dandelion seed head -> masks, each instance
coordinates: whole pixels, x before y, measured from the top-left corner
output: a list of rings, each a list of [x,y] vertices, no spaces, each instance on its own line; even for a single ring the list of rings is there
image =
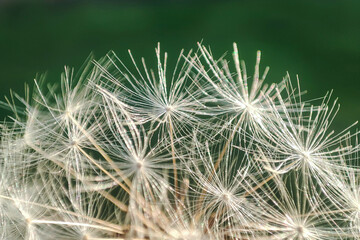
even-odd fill
[[[60,87],[43,85],[36,81],[32,100],[13,94],[8,106],[14,110],[14,117],[0,126],[0,239],[21,239],[33,240],[58,239],[71,240],[112,239],[186,240],[259,239],[263,240],[286,239],[318,240],[358,238],[360,232],[359,155],[358,131],[351,132],[353,125],[337,134],[329,129],[338,110],[336,102],[330,103],[330,93],[316,103],[305,101],[298,82],[296,87],[287,75],[281,83],[264,84],[268,68],[260,75],[260,52],[257,53],[255,68],[250,79],[244,61],[240,60],[237,44],[233,46],[233,69],[224,56],[216,59],[210,49],[199,43],[197,51],[181,52],[174,67],[168,66],[168,54],[160,52],[160,44],[156,49],[155,67],[150,69],[142,58],[140,64],[129,50],[132,67],[125,66],[123,58],[111,52],[102,59],[88,61],[77,76],[68,66],[62,75]]]

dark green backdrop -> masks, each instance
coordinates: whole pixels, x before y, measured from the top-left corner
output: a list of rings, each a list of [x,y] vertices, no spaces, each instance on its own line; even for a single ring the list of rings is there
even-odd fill
[[[227,51],[231,52],[232,42],[236,41],[240,49],[241,57],[245,59],[250,69],[254,65],[256,50],[262,50],[263,58],[263,66],[270,65],[269,82],[279,82],[288,70],[293,79],[298,73],[303,88],[309,91],[306,98],[311,99],[325,94],[327,90],[334,89],[334,96],[339,97],[342,105],[340,112],[335,122],[336,128],[340,129],[360,119],[360,0],[347,0],[335,1],[331,0],[275,1],[266,0],[216,1],[102,1],[67,3],[38,1],[33,3],[13,2],[0,0],[0,94],[2,101],[4,95],[8,94],[10,88],[22,94],[24,82],[31,83],[36,74],[47,72],[47,79],[52,82],[59,81],[59,77],[64,65],[79,67],[91,51],[98,57],[105,55],[108,50],[115,50],[119,56],[127,59],[127,49],[131,49],[136,57],[144,56],[148,62],[154,59],[154,48],[160,40],[162,49],[168,51],[170,58],[176,59],[181,48],[189,49],[196,47],[196,42],[203,39],[204,45],[210,45],[214,54],[218,56]],[[1,119],[10,112],[1,109]]]

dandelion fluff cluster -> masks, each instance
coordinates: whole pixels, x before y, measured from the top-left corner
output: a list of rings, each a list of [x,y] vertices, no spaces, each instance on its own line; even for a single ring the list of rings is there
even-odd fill
[[[316,100],[305,101],[298,79],[294,85],[288,76],[278,83],[267,84],[265,78],[269,69],[260,70],[260,51],[257,55],[255,67],[249,78],[245,64],[240,60],[236,43],[230,61],[223,57],[215,59],[208,48],[198,43],[198,50],[186,53],[182,50],[174,67],[170,70],[167,64],[167,54],[160,53],[160,44],[156,49],[156,61],[153,68],[148,68],[144,59],[138,60],[128,51],[132,65],[127,67],[113,51],[100,60],[89,59],[78,73],[67,67],[61,77],[61,86],[45,85],[43,78],[36,80],[32,94],[26,89],[25,97],[12,93],[2,105],[12,109],[13,115],[1,124],[0,167],[0,239],[51,240],[157,239],[170,240],[281,239],[360,239],[360,218],[359,151],[358,134],[353,125],[336,134],[330,127],[339,108],[337,103],[331,99],[331,92]]]

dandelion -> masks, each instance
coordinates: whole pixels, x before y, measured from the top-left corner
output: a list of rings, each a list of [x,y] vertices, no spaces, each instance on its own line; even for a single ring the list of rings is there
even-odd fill
[[[354,124],[335,135],[330,126],[338,111],[337,101],[331,102],[329,93],[320,102],[305,100],[298,81],[294,87],[289,75],[277,83],[265,83],[269,67],[260,75],[260,51],[257,55],[253,76],[249,79],[245,63],[240,58],[237,44],[233,45],[234,70],[224,56],[216,60],[209,49],[198,43],[198,51],[181,52],[171,72],[167,53],[161,54],[159,44],[155,50],[156,56],[155,67],[150,69],[143,58],[139,63],[129,50],[131,66],[124,65],[124,60],[112,52],[100,59],[89,58],[77,75],[66,66],[59,86],[44,85],[44,79],[36,79],[34,91],[31,95],[27,87],[24,99],[13,92],[3,105],[13,111],[13,115],[0,125],[0,239],[13,240],[23,239],[30,240],[62,239],[67,240],[100,240],[109,239],[165,240],[282,239],[358,239],[360,231],[359,154],[358,131],[353,131]]]

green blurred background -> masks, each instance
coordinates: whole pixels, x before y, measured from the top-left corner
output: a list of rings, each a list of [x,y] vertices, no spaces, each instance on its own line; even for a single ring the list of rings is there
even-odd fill
[[[33,1],[29,2],[0,0],[0,96],[8,95],[10,88],[23,95],[24,82],[31,84],[37,73],[47,73],[48,82],[58,82],[64,64],[78,68],[92,51],[97,59],[112,49],[128,63],[127,49],[131,49],[136,58],[145,57],[148,62],[155,59],[154,47],[161,41],[161,48],[169,53],[170,60],[175,61],[181,48],[187,49],[196,48],[196,42],[203,40],[204,45],[210,45],[215,56],[219,57],[228,50],[228,57],[231,58],[232,42],[238,42],[241,58],[245,59],[251,73],[255,60],[256,50],[262,50],[262,66],[271,66],[267,82],[280,82],[287,70],[295,81],[297,73],[301,81],[302,89],[307,89],[308,93],[305,98],[310,99],[324,95],[328,90],[334,89],[334,96],[340,98],[341,110],[335,122],[335,129],[341,129],[360,119],[360,0],[327,0],[277,1],[263,0],[217,1],[213,0],[203,1],[86,1]],[[10,113],[5,110],[0,110],[1,120]]]

